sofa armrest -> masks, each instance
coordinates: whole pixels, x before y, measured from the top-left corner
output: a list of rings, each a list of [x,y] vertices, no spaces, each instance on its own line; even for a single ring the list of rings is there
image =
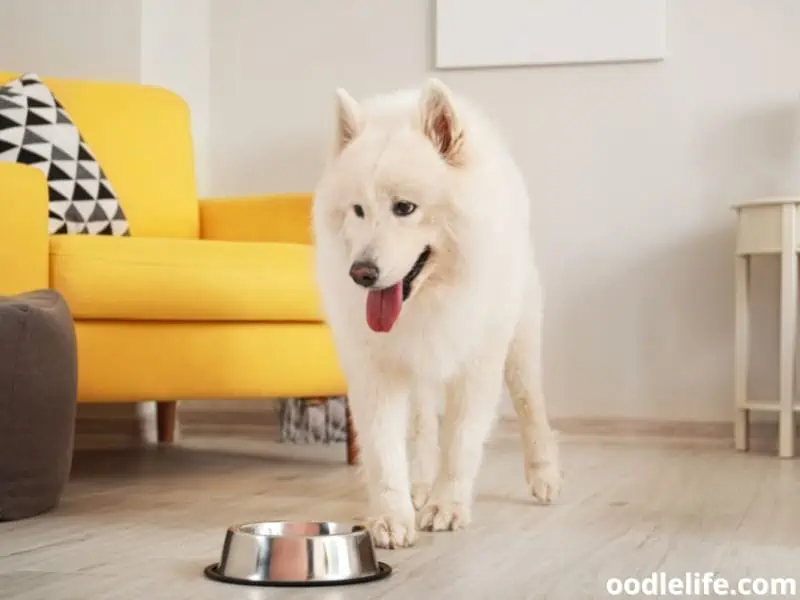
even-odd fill
[[[30,166],[13,163],[0,163],[0,295],[11,295],[49,287],[48,189],[45,175],[37,169]]]
[[[312,197],[311,193],[287,193],[271,195],[230,198],[205,199],[200,201],[200,226],[201,238],[210,240],[286,242],[308,244],[312,244],[311,219],[311,209]]]

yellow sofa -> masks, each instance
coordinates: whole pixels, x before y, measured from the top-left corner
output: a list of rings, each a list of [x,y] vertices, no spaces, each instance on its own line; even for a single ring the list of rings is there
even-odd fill
[[[335,396],[347,391],[321,311],[313,277],[309,193],[199,200],[196,189],[189,112],[186,103],[172,92],[151,86],[44,78],[45,82],[68,111],[115,188],[130,226],[131,236],[47,235],[47,188],[44,176],[32,167],[0,163],[0,294],[10,294],[49,286],[63,293],[75,316],[79,363],[79,403],[157,401],[160,441],[172,441],[176,400]],[[19,75],[0,72],[0,83]]]

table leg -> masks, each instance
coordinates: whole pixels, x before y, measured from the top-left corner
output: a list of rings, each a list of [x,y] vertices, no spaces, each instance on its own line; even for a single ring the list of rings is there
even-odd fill
[[[792,458],[795,454],[794,384],[796,349],[796,329],[798,290],[798,264],[795,227],[795,205],[787,205],[783,207],[782,220],[780,323],[780,367],[779,454],[780,458]]]
[[[734,424],[734,436],[735,448],[740,451],[747,451],[749,447],[749,409],[745,408],[748,394],[749,371],[750,319],[749,285],[750,271],[750,257],[746,255],[738,255],[735,259],[735,339],[734,384],[735,407]]]

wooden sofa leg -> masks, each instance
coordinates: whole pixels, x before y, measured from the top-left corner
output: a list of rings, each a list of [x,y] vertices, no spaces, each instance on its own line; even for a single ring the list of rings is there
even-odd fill
[[[162,402],[157,402],[157,434],[159,443],[171,443],[174,441],[177,415],[177,401],[164,401]]]
[[[348,402],[346,411],[347,421],[347,464],[353,466],[358,464],[359,453],[358,438],[353,422]]]

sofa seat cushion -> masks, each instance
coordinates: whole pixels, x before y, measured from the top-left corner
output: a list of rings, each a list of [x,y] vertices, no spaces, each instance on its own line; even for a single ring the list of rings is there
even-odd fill
[[[300,244],[214,241],[190,239],[89,236],[66,235],[50,237],[51,285],[63,294],[76,318],[89,320],[319,322],[323,320],[313,272],[312,246]]]

